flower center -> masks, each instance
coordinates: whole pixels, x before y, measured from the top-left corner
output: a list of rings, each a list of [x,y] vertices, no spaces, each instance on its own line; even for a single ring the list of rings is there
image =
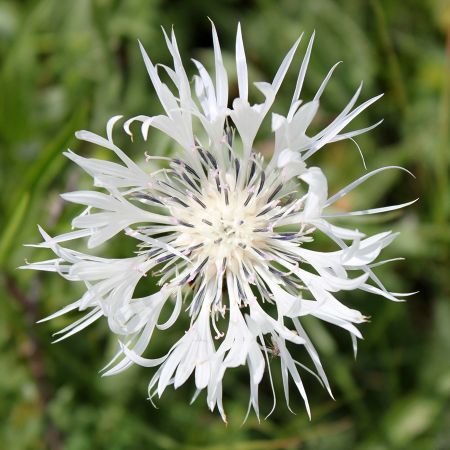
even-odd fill
[[[180,235],[177,243],[193,248],[190,258],[202,261],[208,258],[205,267],[206,272],[213,276],[219,270],[229,269],[236,273],[241,263],[248,263],[264,250],[266,237],[270,232],[268,220],[265,216],[264,211],[266,204],[263,197],[258,197],[252,188],[240,188],[234,183],[220,183],[208,182],[202,189],[201,195],[191,197],[187,208],[177,207],[173,214],[177,221],[180,228]],[[226,173],[225,180],[230,178],[230,174]]]

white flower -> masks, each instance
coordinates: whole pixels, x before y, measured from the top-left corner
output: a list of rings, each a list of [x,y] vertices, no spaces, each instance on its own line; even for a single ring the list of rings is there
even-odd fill
[[[24,268],[59,272],[67,280],[84,282],[87,292],[78,300],[54,314],[50,318],[75,310],[87,311],[85,316],[60,332],[63,339],[81,330],[99,318],[105,317],[112,332],[119,337],[120,349],[107,368],[106,375],[119,373],[134,363],[147,367],[158,367],[149,385],[149,398],[162,395],[167,386],[179,387],[191,376],[195,376],[196,394],[206,388],[208,405],[212,411],[217,406],[222,418],[227,420],[222,403],[222,381],[227,370],[247,364],[250,377],[250,404],[259,418],[258,387],[266,371],[272,381],[269,355],[280,362],[285,398],[289,402],[289,378],[294,381],[310,415],[309,405],[299,370],[307,368],[295,360],[286,343],[303,346],[311,358],[317,377],[331,394],[330,387],[318,355],[301,324],[301,318],[309,314],[350,332],[356,352],[356,339],[362,337],[356,325],[366,320],[359,311],[348,308],[337,299],[340,291],[361,289],[395,301],[402,295],[389,292],[373,272],[374,261],[395,236],[391,231],[367,237],[358,230],[339,227],[329,221],[332,217],[371,214],[398,209],[411,203],[366,210],[340,213],[331,208],[335,202],[370,177],[393,167],[385,167],[368,173],[330,197],[325,176],[319,167],[307,167],[306,160],[325,144],[355,136],[371,128],[341,133],[351,120],[380,97],[375,97],[355,107],[361,87],[334,121],[314,136],[306,133],[318,110],[320,98],[333,71],[333,67],[311,101],[304,103],[300,97],[313,42],[312,36],[302,63],[291,105],[286,116],[273,113],[274,152],[267,164],[253,146],[260,125],[269,112],[299,44],[300,38],[287,54],[271,83],[255,83],[265,98],[262,104],[249,103],[247,64],[239,25],[236,42],[236,64],[239,94],[228,109],[228,76],[224,66],[216,30],[212,26],[215,61],[214,80],[199,61],[193,61],[199,74],[194,77],[194,93],[182,64],[174,34],[165,37],[174,67],[155,66],[141,46],[144,62],[164,111],[161,115],[151,117],[142,115],[127,120],[123,127],[129,135],[132,122],[140,122],[145,140],[151,127],[158,129],[172,138],[178,146],[178,156],[160,159],[167,165],[147,173],[113,143],[113,126],[122,116],[114,116],[107,124],[106,138],[86,131],[76,132],[77,138],[107,148],[118,157],[120,163],[80,157],[69,151],[66,155],[93,177],[95,185],[105,191],[80,191],[62,195],[65,199],[88,207],[72,223],[77,230],[52,238],[41,229],[44,242],[37,246],[50,248],[56,255],[56,259],[30,264]],[[87,248],[96,247],[122,232],[137,240],[137,255],[124,259],[106,259],[64,248],[60,244],[77,238],[88,238]],[[186,333],[164,355],[153,360],[143,356],[154,332],[169,329],[178,319],[187,325]],[[157,275],[160,291],[143,298],[135,298],[134,290],[141,277]],[[319,232],[335,242],[335,252],[314,251],[313,240]],[[165,306],[173,308],[170,318],[163,324],[158,317]],[[158,70],[164,70],[173,84],[172,89],[160,79]],[[146,156],[152,164],[157,157]]]

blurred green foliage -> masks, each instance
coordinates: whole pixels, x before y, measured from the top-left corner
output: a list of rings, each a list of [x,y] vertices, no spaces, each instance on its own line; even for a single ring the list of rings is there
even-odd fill
[[[220,2],[147,0],[0,1],[0,275],[0,447],[7,449],[205,449],[424,450],[450,449],[450,277],[449,256],[450,5],[447,0],[370,1],[296,0],[225,0]],[[210,17],[216,22],[227,61],[232,64],[236,23],[242,21],[252,80],[271,79],[286,50],[303,30],[309,35],[315,28],[317,37],[307,78],[307,96],[314,93],[332,63],[343,60],[325,94],[317,126],[330,121],[364,78],[364,99],[384,91],[386,96],[358,119],[353,127],[369,125],[384,116],[384,124],[358,140],[370,169],[389,164],[401,164],[416,174],[416,180],[402,173],[387,173],[359,188],[341,207],[377,206],[421,197],[419,202],[405,211],[362,222],[360,228],[370,233],[389,228],[402,233],[384,256],[405,256],[408,261],[387,266],[379,272],[392,291],[421,291],[401,305],[358,292],[343,298],[374,318],[361,328],[365,336],[355,362],[345,333],[311,320],[305,323],[320,352],[334,390],[334,402],[310,375],[304,374],[314,416],[310,423],[299,398],[292,402],[297,414],[292,416],[281,400],[273,416],[259,424],[253,416],[242,426],[248,393],[246,369],[233,371],[227,378],[225,404],[231,422],[227,427],[208,410],[202,396],[190,407],[191,388],[167,392],[155,410],[145,398],[151,370],[135,367],[118,376],[103,380],[98,372],[112,354],[115,342],[100,323],[60,344],[51,345],[51,333],[65,326],[74,316],[38,325],[34,322],[78,297],[80,290],[54,275],[16,271],[23,261],[45,259],[49,253],[21,246],[38,240],[37,222],[53,234],[68,230],[75,207],[63,205],[58,193],[88,185],[89,180],[60,154],[69,146],[85,155],[102,155],[101,150],[81,145],[74,140],[74,130],[88,129],[101,133],[108,118],[115,114],[152,114],[159,110],[136,44],[140,38],[155,62],[170,62],[159,27],[173,25],[187,66],[189,56],[211,61]],[[330,146],[314,161],[326,169],[331,192],[364,172],[355,144],[346,142]],[[140,160],[146,148],[157,154],[170,151],[170,144],[159,136],[148,143],[123,141],[132,155]],[[296,69],[288,75],[276,108],[284,112],[293,91]],[[262,410],[270,411],[270,384],[261,385]],[[107,249],[116,255],[128,251],[121,247]],[[263,149],[271,145],[263,136],[258,145]],[[155,340],[155,353],[166,344]]]

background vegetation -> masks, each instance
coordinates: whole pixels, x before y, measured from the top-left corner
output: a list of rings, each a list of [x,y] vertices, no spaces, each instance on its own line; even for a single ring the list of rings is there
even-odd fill
[[[445,0],[340,0],[251,0],[200,1],[138,0],[0,1],[0,271],[0,447],[6,449],[87,449],[250,449],[379,450],[391,449],[441,450],[450,449],[450,287],[449,246],[450,4]],[[379,271],[392,291],[421,291],[401,305],[358,292],[345,298],[373,319],[361,328],[365,336],[355,362],[347,334],[311,320],[306,324],[322,356],[337,400],[330,399],[313,378],[305,374],[314,420],[308,421],[300,399],[292,401],[297,414],[292,416],[281,400],[273,416],[259,424],[254,415],[241,427],[247,404],[248,392],[246,370],[235,370],[228,379],[225,403],[231,421],[228,427],[207,410],[203,397],[189,407],[190,387],[166,393],[156,410],[145,399],[151,370],[136,367],[119,376],[103,380],[98,372],[111,355],[115,344],[104,324],[98,324],[60,344],[51,345],[51,334],[77,315],[38,325],[34,322],[78,297],[80,289],[52,274],[29,273],[15,270],[25,260],[45,259],[49,253],[22,247],[23,243],[38,242],[37,222],[53,234],[68,230],[75,207],[64,205],[58,194],[90,183],[61,153],[68,147],[85,155],[102,156],[101,150],[75,142],[74,131],[86,128],[102,134],[107,118],[115,114],[153,113],[159,110],[136,44],[139,37],[155,61],[169,62],[159,25],[174,26],[187,66],[189,57],[211,59],[210,17],[215,21],[231,68],[237,20],[241,20],[253,80],[270,79],[291,43],[303,30],[309,35],[315,28],[317,37],[307,81],[307,97],[313,94],[332,63],[343,60],[325,94],[317,126],[327,123],[339,110],[364,78],[364,99],[384,91],[386,96],[363,115],[354,126],[366,126],[384,116],[383,125],[358,139],[370,170],[386,164],[401,164],[416,174],[416,180],[402,173],[387,173],[361,187],[341,207],[377,206],[421,197],[419,202],[405,211],[357,224],[369,234],[385,228],[402,232],[385,256],[404,256],[408,259]],[[330,146],[314,161],[326,169],[333,191],[364,172],[355,144],[344,142]],[[145,148],[155,152],[169,152],[169,144],[160,137],[148,144],[123,141],[134,158],[142,159]],[[292,70],[283,88],[278,108],[284,112],[295,84],[296,70]],[[264,411],[270,409],[270,388],[263,383],[260,396]],[[263,137],[257,145],[264,150],[272,144]],[[123,247],[110,247],[111,254],[126,253]]]

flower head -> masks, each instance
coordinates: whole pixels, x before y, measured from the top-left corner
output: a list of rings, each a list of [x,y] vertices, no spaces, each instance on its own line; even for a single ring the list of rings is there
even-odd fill
[[[130,135],[132,122],[140,122],[144,140],[152,128],[162,131],[176,142],[177,154],[170,158],[147,155],[147,160],[154,170],[145,170],[132,161],[113,141],[113,126],[123,116],[115,116],[107,122],[106,138],[87,131],[76,132],[78,139],[96,144],[114,153],[121,163],[81,157],[70,151],[64,154],[91,175],[98,190],[74,192],[62,195],[67,200],[87,207],[72,223],[76,230],[53,238],[41,229],[44,242],[37,246],[50,248],[56,255],[56,259],[30,264],[26,268],[57,272],[67,280],[84,282],[87,290],[81,298],[54,314],[50,318],[75,310],[86,311],[85,316],[60,332],[63,339],[81,330],[102,317],[107,319],[110,330],[118,336],[120,349],[106,369],[105,375],[117,374],[133,364],[157,368],[149,384],[149,397],[161,396],[168,385],[179,387],[191,376],[195,376],[196,394],[206,388],[208,406],[226,418],[222,402],[222,381],[228,369],[247,364],[250,377],[250,408],[259,416],[258,387],[266,371],[272,381],[270,355],[280,362],[285,398],[289,401],[289,379],[293,380],[309,411],[307,396],[302,383],[301,372],[305,367],[294,359],[287,344],[302,345],[311,358],[317,377],[331,394],[330,387],[318,355],[301,324],[302,317],[310,315],[343,328],[350,333],[356,351],[356,341],[361,335],[356,325],[367,320],[359,311],[348,308],[337,299],[341,291],[360,289],[396,301],[401,294],[390,293],[372,271],[375,259],[396,236],[388,231],[367,237],[358,230],[339,227],[331,223],[332,217],[371,214],[398,209],[408,204],[341,213],[331,209],[335,202],[373,175],[395,167],[385,167],[367,173],[332,196],[328,195],[327,180],[320,168],[307,166],[307,159],[328,143],[353,137],[370,129],[342,132],[351,120],[380,97],[375,97],[355,107],[361,86],[341,113],[325,128],[313,136],[307,131],[318,110],[320,99],[335,66],[329,72],[313,99],[307,103],[300,99],[314,36],[310,40],[301,65],[291,105],[286,116],[272,113],[273,153],[267,162],[254,148],[254,140],[263,121],[269,112],[299,44],[298,39],[283,60],[272,82],[255,83],[265,100],[258,104],[249,103],[247,66],[240,26],[236,37],[236,65],[239,94],[229,105],[227,72],[224,66],[216,30],[212,27],[216,74],[212,77],[201,63],[193,60],[197,70],[192,89],[181,60],[174,34],[165,37],[173,62],[173,68],[154,65],[141,45],[144,62],[163,109],[163,114],[151,117],[142,115],[124,121],[124,131]],[[60,244],[74,239],[87,238],[87,248],[97,247],[122,232],[136,240],[136,254],[124,259],[107,259],[65,248]],[[181,320],[187,329],[165,355],[152,360],[143,356],[155,331],[162,332]],[[141,278],[157,276],[160,291],[137,299],[135,289]],[[313,241],[319,232],[335,243],[335,252],[314,251]],[[161,324],[160,313],[169,306],[173,308],[168,320]],[[172,82],[171,88],[159,77],[162,69]]]

